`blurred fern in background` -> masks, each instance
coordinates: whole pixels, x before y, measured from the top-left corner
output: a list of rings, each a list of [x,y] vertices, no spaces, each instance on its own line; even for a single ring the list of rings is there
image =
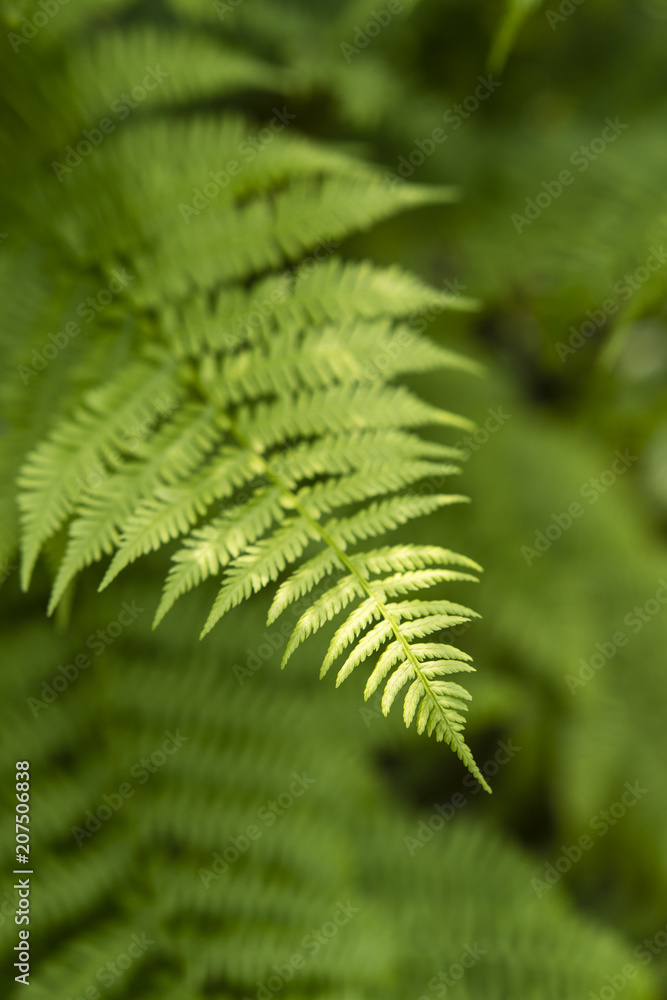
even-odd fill
[[[31,764],[30,990],[38,1000],[92,998],[445,997],[657,998],[667,995],[665,710],[667,461],[663,155],[663,14],[658,3],[507,4],[341,2],[4,2],[0,5],[6,48],[1,79],[0,334],[3,343],[0,559],[5,637],[2,846],[6,883],[0,911],[6,995],[15,997],[14,762]]]

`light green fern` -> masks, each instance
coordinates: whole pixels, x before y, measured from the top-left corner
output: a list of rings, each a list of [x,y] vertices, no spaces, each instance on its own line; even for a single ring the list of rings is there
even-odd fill
[[[299,608],[282,665],[308,636],[337,619],[322,674],[339,658],[338,684],[371,657],[365,697],[382,687],[385,715],[401,693],[405,723],[445,741],[487,788],[462,735],[469,693],[450,676],[472,670],[468,657],[443,637],[449,627],[474,618],[474,612],[425,589],[474,580],[478,564],[440,545],[384,544],[386,534],[465,496],[420,490],[425,479],[440,484],[459,472],[457,449],[417,434],[421,427],[470,429],[467,419],[423,401],[400,379],[447,367],[473,372],[476,366],[417,331],[409,316],[427,308],[471,309],[475,303],[436,291],[400,269],[342,260],[339,249],[346,236],[406,208],[450,202],[456,193],[449,188],[387,185],[379,168],[299,137],[288,106],[275,107],[267,129],[237,115],[191,115],[179,122],[158,111],[236,87],[282,85],[241,56],[208,58],[203,40],[141,28],[128,33],[108,32],[96,38],[94,65],[105,71],[96,79],[91,54],[75,47],[70,59],[71,77],[83,92],[81,123],[102,112],[143,67],[163,57],[165,78],[133,113],[133,121],[79,163],[48,153],[54,172],[49,183],[25,170],[26,212],[35,213],[30,190],[37,182],[59,252],[114,294],[106,321],[115,337],[128,328],[130,338],[124,360],[62,400],[62,417],[26,460],[19,474],[23,587],[27,587],[41,549],[52,540],[60,553],[49,610],[56,609],[83,568],[111,556],[101,588],[136,560],[169,544],[172,561],[156,616],[156,625],[182,595],[214,577],[220,587],[202,631],[205,636],[227,612],[267,587],[274,592],[268,620]],[[80,121],[63,115],[47,91],[38,98],[50,108],[49,148],[70,146]],[[18,118],[34,112],[24,93],[14,99]]]

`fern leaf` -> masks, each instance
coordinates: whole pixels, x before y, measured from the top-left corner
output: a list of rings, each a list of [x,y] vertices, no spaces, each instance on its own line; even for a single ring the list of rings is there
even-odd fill
[[[173,556],[174,564],[167,578],[162,598],[153,623],[155,627],[182,594],[196,586],[208,577],[217,573],[233,558],[239,555],[244,548],[255,541],[278,520],[283,509],[280,503],[280,489],[274,486],[257,494],[245,504],[236,507],[203,528],[196,530],[184,541],[184,547]]]
[[[458,467],[425,462],[404,463],[398,467],[395,462],[391,465],[377,467],[370,463],[365,471],[319,483],[312,487],[305,487],[296,494],[297,499],[312,516],[318,518],[323,514],[328,513],[338,507],[350,505],[372,497],[396,491],[431,477],[458,474]]]
[[[270,625],[289,605],[310,593],[315,589],[322,579],[330,575],[339,564],[336,552],[329,548],[325,548],[316,556],[305,562],[294,571],[287,579],[280,584],[268,613],[267,621]]]
[[[305,519],[298,517],[287,522],[268,539],[253,546],[248,546],[246,552],[237,558],[230,569],[201,634],[206,635],[220,618],[229,610],[276,579],[286,566],[297,560],[314,536],[311,527]]]
[[[368,262],[342,261],[334,256],[309,272],[297,273],[292,294],[284,298],[275,313],[278,323],[301,324],[354,321],[360,316],[369,319],[391,316],[398,318],[436,307],[466,310],[477,308],[475,300],[436,291],[398,267],[380,268]]]
[[[390,619],[383,619],[369,631],[358,641],[353,651],[340,669],[336,679],[336,687],[351,674],[353,670],[369,656],[378,651],[391,634],[392,628]]]
[[[288,483],[290,489],[301,479],[311,479],[324,475],[343,474],[367,468],[369,463],[380,466],[392,462],[396,463],[409,460],[445,459],[454,460],[462,458],[461,451],[394,429],[354,432],[341,435],[324,435],[312,441],[302,442],[286,451],[273,454],[267,457],[269,471]]]
[[[355,565],[371,573],[381,573],[399,570],[409,570],[422,569],[427,566],[435,564],[463,566],[478,572],[482,571],[480,566],[469,558],[437,546],[399,545],[401,546],[388,546],[369,553],[364,553],[351,557]]]
[[[345,519],[333,519],[327,523],[326,530],[343,548],[351,543],[383,534],[409,522],[410,520],[433,512],[441,507],[460,502],[467,502],[469,498],[453,494],[431,495],[405,494],[387,500],[371,503],[368,507]]]
[[[222,432],[216,421],[216,415],[209,407],[189,405],[174,420],[163,427],[149,444],[139,441],[135,445],[135,456],[143,461],[128,464],[110,478],[106,491],[102,496],[88,495],[83,500],[77,516],[70,525],[70,538],[55,580],[49,604],[49,614],[53,612],[71,579],[83,568],[111,553],[120,543],[120,528],[141,500],[163,484],[172,484],[187,477],[201,462],[205,454],[215,443]]]
[[[426,727],[436,718],[438,737],[455,741],[454,697],[422,670],[427,636],[474,617],[456,604],[392,600],[434,584],[474,580],[478,564],[441,546],[387,545],[363,552],[358,546],[464,497],[418,489],[421,482],[458,474],[459,449],[420,438],[415,430],[426,425],[471,430],[470,420],[424,401],[395,378],[436,369],[478,370],[476,365],[419,333],[413,320],[423,309],[472,308],[475,303],[440,293],[400,270],[333,258],[340,240],[406,207],[450,202],[453,189],[387,184],[378,168],[296,136],[279,108],[260,155],[242,155],[256,127],[240,115],[172,120],[156,112],[163,103],[172,106],[233,86],[257,69],[255,84],[279,87],[281,71],[247,62],[241,52],[216,67],[209,40],[192,41],[201,63],[183,66],[181,42],[169,33],[139,27],[130,36],[124,61],[120,34],[99,39],[92,54],[79,49],[71,63],[90,84],[84,109],[93,110],[164,45],[179,73],[151,96],[151,116],[137,115],[135,128],[121,130],[57,189],[49,188],[44,197],[60,240],[82,268],[110,273],[121,260],[132,277],[115,306],[119,317],[131,316],[140,356],[83,399],[81,404],[27,460],[20,478],[26,584],[42,544],[69,521],[69,542],[58,567],[50,604],[51,612],[82,568],[110,556],[101,591],[129,564],[178,540],[155,617],[156,625],[180,596],[216,576],[219,589],[201,634],[206,635],[226,612],[274,583],[269,622],[298,602],[299,618],[287,645],[283,666],[305,638],[342,614],[321,669],[324,674],[343,652],[338,684],[371,656],[378,656],[382,671],[408,663],[422,686],[421,706],[407,714]],[[231,164],[237,156],[246,161],[220,180],[202,209],[202,163]],[[85,490],[70,503],[71,487],[94,461],[107,463],[98,489]],[[150,399],[158,393],[173,400],[171,413],[152,423]],[[133,446],[126,440],[130,424],[144,420],[150,428]],[[74,121],[55,120],[53,142],[68,134]],[[103,82],[90,79],[95,58],[106,68]],[[430,658],[447,659],[445,644],[431,644]],[[423,700],[443,702],[427,717]]]
[[[23,558],[21,576],[23,589],[27,588],[35,562],[44,541],[53,535],[78,505],[82,497],[98,487],[110,474],[104,463],[115,469],[123,462],[118,451],[128,450],[127,433],[136,425],[146,421],[155,423],[157,406],[166,399],[172,407],[182,395],[182,391],[170,370],[157,371],[142,364],[135,364],[103,389],[89,394],[86,403],[73,420],[62,423],[54,430],[49,441],[43,443],[30,455],[19,476],[18,484],[22,491],[19,502],[21,508],[23,529],[22,544]]]
[[[252,478],[255,471],[252,454],[238,449],[224,448],[209,467],[184,485],[158,487],[151,498],[143,501],[124,523],[119,548],[100,586],[100,590],[106,588],[120,571],[140,556],[157,549],[163,544],[188,531],[213,502],[232,494],[235,488]]]
[[[424,338],[419,337],[407,327],[392,330],[387,322],[369,324],[358,321],[346,327],[323,327],[299,336],[296,328],[274,336],[268,350],[262,345],[224,359],[216,376],[218,402],[221,407],[270,394],[282,396],[304,389],[315,391],[334,384],[351,383],[362,379],[366,371],[375,371],[377,362],[382,364],[384,377],[388,379],[398,374],[427,371],[437,368],[453,367],[469,370],[474,367],[468,360]]]
[[[173,106],[210,94],[222,94],[242,88],[280,89],[284,76],[276,67],[200,35],[159,31],[154,28],[143,27],[132,31],[108,31],[97,36],[95,45],[79,47],[71,60],[71,70],[85,99],[85,121],[97,120],[112,104],[117,97],[145,77],[147,67],[155,68],[154,78],[149,77],[149,84],[156,83],[147,96],[153,105]]]
[[[254,407],[242,407],[238,413],[237,424],[241,436],[254,448],[266,449],[292,437],[307,436],[335,432],[414,427],[430,423],[470,430],[475,426],[464,418],[423,402],[403,387],[373,385],[361,394],[347,386],[310,393],[304,393],[268,404],[260,403]]]
[[[339,580],[336,584],[319,597],[300,618],[289,640],[280,667],[284,667],[295,650],[303,641],[338,614],[356,597],[362,597],[365,591],[362,580],[357,575],[348,575]]]

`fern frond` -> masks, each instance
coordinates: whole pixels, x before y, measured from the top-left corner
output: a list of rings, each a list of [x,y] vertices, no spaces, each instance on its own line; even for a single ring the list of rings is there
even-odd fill
[[[256,494],[244,504],[235,507],[203,528],[195,530],[184,542],[184,547],[173,556],[174,563],[168,575],[161,601],[154,619],[154,628],[179,597],[225,567],[231,559],[238,556],[248,544],[253,543],[278,521],[284,509],[280,502],[281,490],[275,486]]]
[[[122,452],[128,452],[128,434],[133,428],[147,421],[154,426],[157,407],[166,405],[174,407],[183,396],[183,391],[170,369],[156,370],[142,364],[134,364],[103,389],[90,392],[76,420],[59,425],[48,440],[40,445],[29,457],[20,474],[18,484],[22,491],[19,501],[22,513],[22,587],[27,588],[35,562],[44,541],[53,535],[78,506],[82,497],[101,484],[109,474],[102,462],[115,469],[122,463]],[[93,476],[98,486],[90,485]]]
[[[312,441],[302,442],[284,451],[274,452],[267,456],[268,470],[292,486],[304,479],[313,479],[322,475],[341,475],[366,468],[369,462],[379,467],[392,461],[396,463],[411,460],[443,459],[456,460],[461,458],[463,454],[459,450],[394,429],[352,432],[342,435],[323,435]]]
[[[458,474],[458,467],[427,462],[411,462],[401,466],[370,463],[368,470],[330,480],[325,483],[303,488],[296,495],[298,500],[312,517],[318,518],[338,507],[350,505],[372,497],[396,491],[432,476],[441,476]]]
[[[0,582],[23,523],[24,585],[44,550],[33,600],[17,594],[13,576],[2,593],[7,632],[0,761],[31,761],[31,835],[38,876],[32,888],[30,955],[33,1000],[99,995],[100,973],[114,967],[108,996],[147,1000],[266,997],[279,977],[289,1000],[392,1000],[442,992],[428,977],[462,974],[461,997],[489,1000],[593,997],[633,959],[631,945],[580,918],[566,905],[568,884],[638,941],[656,931],[665,876],[663,775],[665,736],[658,614],[576,699],[564,692],[563,671],[600,647],[635,603],[650,599],[664,570],[656,553],[656,507],[642,535],[629,477],[587,516],[586,539],[566,532],[550,554],[521,570],[518,548],[608,460],[573,448],[567,390],[584,391],[588,368],[613,323],[632,327],[618,361],[620,403],[635,445],[648,444],[637,485],[664,500],[660,441],[664,266],[653,272],[607,317],[609,286],[660,248],[664,151],[655,95],[624,87],[637,109],[632,126],[536,224],[517,215],[573,149],[599,150],[601,121],[568,112],[571,94],[539,92],[526,111],[549,127],[506,129],[520,85],[485,102],[498,80],[439,88],[436,29],[447,13],[413,0],[388,20],[365,0],[165,0],[0,0],[0,20],[8,33],[0,115],[0,340],[7,361],[0,375],[0,475],[10,487],[0,501]],[[448,743],[480,781],[497,772],[515,802],[533,795],[540,775],[527,757],[552,761],[558,743],[553,835],[537,845],[556,869],[561,836],[574,837],[636,777],[652,794],[542,899],[529,886],[535,863],[489,838],[488,810],[459,810],[481,786],[418,818],[433,776],[453,788],[433,748],[413,746],[416,731]],[[510,370],[553,419],[539,421],[503,388],[474,397],[460,373],[479,369],[453,351],[442,312],[476,307],[396,268],[345,260],[355,245],[390,260],[397,248],[431,275],[459,276],[494,306],[487,323],[454,316],[454,338],[477,337],[475,353],[508,356]],[[497,666],[478,679],[457,637],[478,615],[459,600],[480,569],[461,549],[503,566],[502,611],[481,658]],[[458,488],[483,502],[451,519],[447,506],[467,499],[448,492],[465,454],[450,444],[472,427],[457,414],[482,412],[490,402],[513,401],[511,429],[492,436]],[[470,180],[469,207],[442,230],[452,188],[411,187],[363,158],[376,149],[403,174]],[[502,0],[507,12],[491,55],[500,64],[538,0]],[[621,857],[636,859],[627,884],[656,887],[637,918],[623,886],[606,886],[603,872]],[[422,207],[419,247],[407,226],[367,238],[354,235],[410,206]],[[605,312],[575,360],[563,359],[556,336]],[[472,686],[479,693],[474,744],[492,755],[477,769],[463,735]],[[454,94],[479,110],[458,139],[445,107]],[[652,965],[624,984],[626,1000],[657,997]],[[6,967],[16,960],[16,925],[2,917],[0,935]],[[57,623],[31,610],[52,575]],[[376,766],[389,737],[400,768],[381,768],[397,795],[387,795]],[[553,351],[536,351],[521,332],[532,316]],[[361,691],[392,718],[371,728],[376,712],[352,707]],[[336,901],[348,899],[359,915],[348,928],[334,919]],[[145,929],[153,941],[133,963],[129,936]],[[620,427],[615,406],[594,421],[613,435]],[[598,15],[588,9],[571,29],[587,37]],[[608,37],[636,25],[614,8]],[[528,746],[514,765],[512,743],[491,744],[500,733]],[[105,594],[74,582],[99,570]],[[489,25],[480,23],[463,45],[471,55]],[[285,963],[319,942],[296,975]],[[400,70],[416,52],[423,58],[409,82]],[[146,783],[136,773],[149,756],[159,764]],[[340,139],[324,144],[301,136],[315,130]],[[541,468],[539,489],[516,488]],[[124,596],[139,618],[125,629]],[[157,605],[156,633],[140,610]],[[434,513],[435,536],[415,520]],[[313,650],[324,682],[312,684]],[[289,675],[272,670],[284,652]],[[642,0],[650,20],[659,0]],[[532,826],[519,816],[513,837]],[[659,65],[657,41],[645,63]],[[20,476],[20,511],[11,487]]]
[[[350,651],[340,678],[365,659],[364,649],[407,642],[405,657],[438,712],[437,738],[446,738],[463,757],[454,702],[449,703],[421,667],[414,640],[444,627],[455,616],[427,612],[388,619],[385,605],[392,597],[438,583],[473,580],[474,563],[437,546],[406,544],[361,551],[358,544],[384,535],[418,517],[466,498],[432,489],[458,471],[459,449],[421,439],[414,431],[426,425],[472,430],[471,421],[421,399],[396,379],[437,369],[478,370],[476,365],[423,335],[412,321],[422,309],[471,308],[472,302],[439,293],[396,268],[342,262],[330,256],[345,237],[410,206],[444,203],[456,196],[451,188],[388,185],[376,166],[294,136],[286,108],[274,110],[275,128],[266,129],[260,149],[253,142],[255,126],[240,116],[168,119],[154,113],[161,103],[172,107],[208,92],[220,92],[252,70],[241,55],[216,69],[209,47],[216,42],[196,40],[202,63],[189,70],[180,57],[190,43],[146,28],[130,33],[125,62],[119,34],[98,40],[93,56],[77,49],[71,66],[90,79],[95,53],[105,68],[103,83],[91,83],[84,111],[102,103],[126,84],[136,64],[158,62],[160,44],[173,57],[174,77],[155,90],[151,117],[139,116],[44,195],[66,252],[85,270],[100,267],[106,277],[122,262],[127,269],[118,315],[133,315],[140,360],[118,369],[105,386],[87,394],[73,414],[57,423],[50,439],[31,453],[20,474],[24,586],[42,545],[69,521],[69,539],[57,570],[49,610],[52,612],[80,570],[110,556],[99,590],[134,561],[179,539],[155,617],[156,625],[176,600],[211,577],[218,577],[218,592],[202,631],[205,636],[224,614],[274,583],[270,619],[303,598],[312,608],[297,624],[288,646],[288,656],[305,637],[353,603],[350,612],[372,595],[381,611],[373,624],[382,640],[360,639],[362,650]],[[236,165],[212,192],[200,163]],[[155,397],[169,397],[170,409],[155,420]],[[355,615],[342,645],[365,630]],[[76,125],[54,116],[54,137]],[[86,487],[93,463],[100,463],[99,483]],[[146,432],[129,441],[132,425],[145,423]],[[309,266],[289,264],[314,251]]]
[[[233,285],[220,291],[213,307],[201,297],[194,297],[180,312],[164,309],[175,348],[184,352],[199,354],[206,347],[229,352],[243,343],[261,342],[271,348],[277,331],[287,333],[317,325],[355,323],[361,318],[367,321],[386,317],[415,319],[426,309],[470,310],[476,308],[475,300],[436,291],[398,268],[376,268],[368,262],[355,263],[328,256],[337,246],[328,239],[305,268],[298,265],[291,273],[259,279],[250,290]],[[480,370],[472,361],[452,352],[449,356],[452,366],[472,371]],[[407,332],[415,338],[415,331],[410,327]],[[439,360],[444,360],[447,354],[443,351]]]
[[[282,90],[285,73],[267,62],[201,35],[167,31],[145,26],[129,32],[118,30],[98,34],[93,45],[80,47],[73,54],[70,70],[85,99],[85,122],[96,120],[120,101],[120,95],[142,82],[148,70],[154,69],[154,76],[148,76],[149,86],[146,103],[141,105],[142,112],[151,106],[173,106],[205,96],[243,89],[263,88],[269,90]]]
[[[368,261],[343,261],[335,257],[320,264],[317,268],[301,273],[297,272],[293,293],[279,308],[277,316],[285,321],[323,323],[327,321],[349,322],[360,316],[369,319],[391,316],[398,318],[435,307],[439,308],[468,310],[476,308],[476,302],[471,299],[437,291],[397,266],[380,268]]]
[[[354,383],[368,377],[375,378],[380,364],[386,380],[401,374],[415,373],[448,367],[470,370],[475,367],[466,359],[416,334],[408,327],[391,328],[387,321],[371,323],[358,320],[353,325],[324,327],[301,334],[298,327],[275,334],[267,349],[262,345],[224,359],[215,375],[218,388],[217,401],[221,407],[270,394],[284,396],[303,389],[314,391],[336,384]]]
[[[398,565],[404,567],[442,562],[468,565],[472,561],[435,547],[410,550],[403,547],[353,557],[337,547],[334,541],[322,531],[322,538],[338,556],[338,561],[349,573],[319,598],[299,619],[289,640],[282,661],[283,667],[301,643],[342,611],[351,600],[364,596],[369,600],[338,631],[331,642],[322,669],[323,674],[345,647],[355,641],[356,645],[337,675],[337,686],[351,674],[355,667],[388,642],[367,685],[365,697],[370,696],[389,671],[394,670],[386,684],[382,702],[382,711],[386,715],[400,689],[409,681],[413,682],[404,704],[404,718],[407,726],[416,715],[417,732],[427,731],[449,744],[486,789],[491,791],[461,736],[465,717],[461,715],[470,696],[464,689],[436,680],[440,673],[474,669],[466,662],[469,658],[454,647],[441,643],[420,643],[414,641],[453,624],[447,615],[431,614],[423,618],[401,622],[387,608],[386,597],[446,580],[475,580],[475,576],[446,569],[413,570],[409,568],[380,580],[369,580],[369,573],[391,571]],[[376,618],[380,620],[361,640],[357,635]]]
[[[152,494],[160,485],[172,485],[190,476],[219,438],[223,430],[217,423],[215,410],[201,405],[188,404],[147,443],[138,438],[132,442],[135,456],[139,461],[125,464],[121,470],[110,477],[106,490],[101,497],[94,493],[83,496],[77,519],[70,525],[70,538],[55,580],[49,604],[49,614],[54,610],[71,579],[82,569],[112,552],[121,542],[120,529],[141,501]]]
[[[274,598],[267,617],[267,623],[270,624],[292,603],[312,592],[322,579],[332,574],[339,564],[336,552],[329,548],[325,548],[316,556],[299,566],[279,587]]]
[[[404,387],[389,387],[375,383],[362,393],[347,385],[310,393],[301,393],[293,397],[241,408],[237,417],[238,432],[251,447],[263,450],[291,438],[335,432],[415,427],[431,423],[471,430],[475,427],[466,419],[424,402]]]
[[[269,538],[252,546],[247,546],[245,553],[236,559],[227,573],[226,582],[223,584],[200,636],[204,637],[226,612],[266,586],[270,581],[275,581],[283,570],[299,558],[311,540],[318,538],[307,518],[297,517],[287,521]]]
[[[143,501],[124,523],[118,550],[100,586],[100,591],[108,586],[120,571],[140,556],[157,549],[166,542],[189,530],[215,500],[223,499],[253,477],[256,468],[253,461],[254,456],[245,450],[227,448],[220,451],[207,469],[191,479],[185,484],[172,487],[160,487],[155,490],[152,497]]]
[[[378,177],[333,176],[320,180],[298,178],[289,186],[278,190],[269,198],[251,200],[230,211],[224,200],[213,200],[186,226],[176,214],[166,234],[163,222],[160,243],[154,246],[151,253],[134,256],[133,267],[139,279],[129,293],[144,307],[187,298],[197,289],[214,287],[222,281],[229,281],[283,266],[286,261],[294,261],[326,242],[341,240],[352,232],[365,229],[404,208],[452,201],[456,194],[449,188],[409,188],[393,191]],[[224,242],[220,242],[220,225],[226,230]],[[132,150],[132,162],[136,172],[137,156]],[[294,161],[285,162],[285,172]]]
[[[338,544],[344,545],[377,536],[393,530],[415,518],[427,515],[445,506],[468,501],[467,497],[454,494],[425,494],[414,493],[391,498],[385,501],[371,503],[368,507],[345,519],[329,521],[326,529],[336,540]]]
[[[424,545],[401,545],[399,546],[388,546],[369,553],[363,553],[352,557],[357,568],[373,573],[383,573],[388,572],[421,569],[434,564],[462,566],[477,572],[481,572],[482,568],[472,560],[464,556],[436,546]],[[470,578],[464,575],[463,578]]]
[[[423,616],[431,616],[440,619],[442,629],[467,622],[480,615],[463,606],[447,601],[411,601],[395,604],[386,604],[387,611],[398,621]],[[380,607],[373,598],[369,598],[350,614],[349,618],[339,627],[330,644],[321,669],[321,676],[325,675],[329,668],[351,643],[355,641],[360,632],[379,617],[381,613]],[[363,694],[366,699],[374,692],[376,685],[371,686],[371,678]],[[387,625],[385,620],[383,628]]]

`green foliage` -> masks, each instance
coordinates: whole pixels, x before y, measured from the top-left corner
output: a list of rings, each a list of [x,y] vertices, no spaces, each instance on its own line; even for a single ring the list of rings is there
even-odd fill
[[[14,632],[6,654],[31,666],[6,685],[9,711],[2,739],[3,783],[12,785],[14,748],[21,745],[35,778],[31,796],[32,849],[40,864],[31,899],[32,993],[41,1000],[84,995],[87,988],[142,1000],[154,997],[256,996],[278,973],[285,996],[395,996],[427,994],[464,957],[468,965],[461,995],[501,1000],[510,991],[538,998],[547,986],[555,996],[573,1000],[604,984],[604,975],[631,958],[618,939],[575,916],[560,894],[540,901],[530,887],[531,865],[478,819],[462,816],[415,849],[421,816],[402,816],[376,779],[368,730],[357,714],[308,679],[308,670],[279,678],[268,670],[240,686],[231,670],[220,671],[220,656],[242,659],[244,636],[262,628],[261,614],[251,604],[227,636],[217,631],[210,644],[194,650],[190,635],[202,607],[199,593],[180,620],[171,615],[158,633],[151,633],[147,608],[153,586],[138,579],[120,593],[81,597],[67,636],[60,635],[38,610]],[[57,657],[70,664],[82,649],[93,661],[53,704],[41,699],[44,664]],[[116,617],[124,600],[138,615],[115,644],[97,655],[84,640]],[[650,998],[650,981],[644,971],[626,990],[632,1000]],[[150,942],[128,968],[116,963],[134,939]],[[15,942],[16,926],[2,917],[0,941],[9,952]],[[288,978],[292,957],[302,957],[303,965]],[[13,589],[11,606],[22,600]],[[7,996],[20,996],[21,984]]]
[[[507,9],[497,30],[489,56],[489,67],[493,70],[498,71],[502,70],[516,37],[524,21],[535,9],[541,6],[542,0],[508,0]]]
[[[1,765],[12,813],[14,760],[31,760],[32,908],[30,989],[42,1000],[73,1000],[93,986],[109,997],[266,1000],[263,986],[298,953],[306,963],[271,993],[291,998],[437,998],[450,988],[464,1000],[606,997],[612,988],[632,1000],[658,1000],[665,992],[666,801],[664,546],[667,507],[664,222],[664,62],[661,0],[565,5],[409,2],[376,31],[386,5],[350,0],[194,4],[188,0],[64,4],[30,40],[10,38],[43,10],[41,2],[0,2],[8,49],[0,85],[0,336],[5,364],[0,380],[0,557],[6,661]],[[112,983],[97,975],[142,933],[155,942]],[[9,983],[17,931],[9,892],[0,906],[0,934]],[[342,903],[359,910],[315,951],[303,941],[332,922]],[[628,783],[645,788],[640,801],[599,829]],[[135,792],[96,827],[96,814],[127,780]],[[168,732],[188,736],[175,754],[160,753]],[[634,456],[623,474],[609,472],[617,452]],[[300,796],[288,790],[303,773],[316,780]],[[473,612],[466,591],[484,565]],[[614,141],[598,140],[609,119],[618,124]],[[9,873],[12,830],[0,837]],[[584,833],[594,845],[569,864]],[[161,761],[140,784],[142,759]],[[75,152],[91,129],[101,141]],[[573,500],[584,511],[563,528]]]
[[[445,741],[487,788],[462,735],[468,691],[443,676],[470,669],[467,656],[435,636],[453,623],[427,606],[417,619],[392,599],[446,582],[473,580],[477,563],[438,546],[368,549],[364,545],[412,519],[465,498],[445,493],[425,498],[407,493],[423,480],[457,474],[457,449],[418,438],[412,430],[430,424],[469,430],[470,421],[424,402],[394,379],[436,368],[476,366],[418,333],[404,318],[431,306],[469,307],[394,268],[382,269],[330,257],[342,238],[404,208],[452,200],[451,188],[388,186],[378,169],[289,134],[292,115],[279,107],[256,142],[249,122],[237,117],[147,118],[142,107],[138,120],[77,165],[52,159],[54,178],[34,177],[48,204],[54,239],[80,269],[103,266],[107,300],[117,293],[115,322],[133,327],[128,353],[115,372],[82,392],[47,437],[31,452],[18,475],[23,587],[27,587],[43,544],[69,530],[49,606],[53,612],[80,570],[112,555],[101,588],[137,559],[178,539],[157,622],[182,594],[213,576],[222,579],[201,635],[206,635],[225,613],[288,573],[276,594],[271,619],[319,585],[321,592],[298,620],[282,664],[305,638],[350,607],[351,613],[336,634],[326,664],[355,642],[338,674],[338,684],[371,654],[381,653],[366,688],[366,698],[385,680],[384,713],[405,686],[404,721]],[[186,101],[209,91],[269,82],[241,60],[208,60],[185,34],[163,34],[142,28],[123,33],[106,32],[96,39],[94,58],[74,48],[68,64],[75,88],[85,92],[86,114],[98,114],[142,66],[163,58],[169,67],[154,75],[150,109]],[[201,163],[226,163],[226,170],[204,174]],[[313,255],[290,272],[284,266],[309,251]],[[458,618],[474,613],[457,605]],[[27,386],[37,372],[25,370]]]

